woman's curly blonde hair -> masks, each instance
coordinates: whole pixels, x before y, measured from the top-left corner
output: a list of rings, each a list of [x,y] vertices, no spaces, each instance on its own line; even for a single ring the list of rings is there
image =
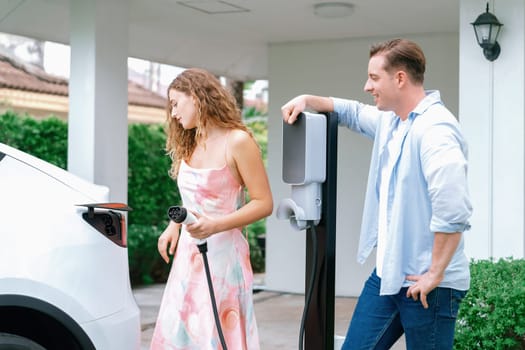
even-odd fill
[[[169,173],[172,178],[177,178],[181,160],[188,161],[196,147],[199,143],[206,139],[206,131],[208,126],[213,125],[221,128],[238,129],[244,130],[253,137],[252,133],[242,122],[241,113],[232,94],[225,88],[215,76],[203,69],[191,68],[184,71],[177,76],[168,87],[167,123],[166,134],[167,132],[166,150],[173,161]],[[168,92],[173,89],[193,97],[197,114],[197,128],[185,130],[177,120],[171,117],[171,106]]]

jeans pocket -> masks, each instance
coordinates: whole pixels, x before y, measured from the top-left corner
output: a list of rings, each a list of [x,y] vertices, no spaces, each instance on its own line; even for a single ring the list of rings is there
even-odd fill
[[[449,314],[446,316],[453,318],[457,318],[460,306],[460,305],[462,301],[466,295],[467,291],[463,291],[454,289],[449,289],[449,293],[442,293],[444,294],[448,294],[448,303],[449,307],[447,308],[450,310],[443,310],[443,312],[447,312]],[[444,302],[443,305],[447,305]]]

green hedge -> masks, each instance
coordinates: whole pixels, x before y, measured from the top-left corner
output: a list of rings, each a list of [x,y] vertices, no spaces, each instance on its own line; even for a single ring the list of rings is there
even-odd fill
[[[461,304],[456,327],[455,344],[454,348],[460,350],[482,349],[487,350],[498,349],[525,349],[525,260],[508,258],[496,261],[490,260],[473,261],[470,266],[471,272],[471,287],[465,298]]]
[[[130,278],[133,285],[166,281],[170,266],[165,264],[157,252],[157,239],[168,222],[166,213],[169,205],[181,204],[176,182],[168,176],[170,161],[164,150],[165,136],[162,126],[158,125],[133,124],[129,126],[128,151],[128,205],[133,208],[128,217],[128,249],[130,269]],[[27,115],[18,115],[9,111],[0,116],[0,141],[65,169],[67,168],[67,123],[53,116],[42,120],[36,120]],[[248,240],[250,244],[253,272],[260,272],[264,270],[264,258],[257,242],[257,236],[265,232],[265,219],[248,226]],[[260,134],[267,129],[260,122],[253,122],[257,129],[253,132],[260,141],[266,137]],[[266,149],[266,142],[262,148]]]
[[[53,117],[38,121],[26,115],[20,116],[10,111],[0,115],[0,142],[1,142],[37,157],[45,160],[61,168],[67,168],[67,124],[57,118]]]
[[[135,224],[128,227],[128,251],[129,261],[130,279],[133,285],[149,284],[153,283],[166,281],[171,264],[166,264],[157,252],[157,240],[165,226],[161,227]]]
[[[129,225],[148,225],[163,226],[167,225],[167,210],[169,206],[179,204],[180,200],[176,182],[168,176],[171,161],[164,150],[165,144],[165,135],[162,127],[157,125],[133,124],[129,126],[128,151],[128,203],[134,210],[129,213]]]

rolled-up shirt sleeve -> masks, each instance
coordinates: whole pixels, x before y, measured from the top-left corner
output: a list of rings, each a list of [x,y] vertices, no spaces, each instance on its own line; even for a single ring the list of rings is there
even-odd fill
[[[445,124],[443,125],[435,125],[426,132],[421,141],[421,159],[424,176],[427,182],[432,210],[430,228],[431,232],[442,232],[446,233],[461,232],[470,229],[469,220],[472,213],[472,208],[469,197],[467,181],[467,154],[466,145],[462,140],[460,134],[456,132],[453,126]]]
[[[381,112],[374,106],[361,103],[357,101],[332,97],[330,97],[333,101],[334,111],[338,116],[338,123],[340,126],[344,126],[368,137],[372,139],[374,138],[377,127],[381,117]]]

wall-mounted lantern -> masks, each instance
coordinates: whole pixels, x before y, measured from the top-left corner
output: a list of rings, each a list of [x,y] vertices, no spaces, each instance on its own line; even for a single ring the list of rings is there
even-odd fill
[[[494,61],[499,56],[501,49],[497,41],[500,30],[503,24],[499,22],[495,15],[489,12],[489,5],[487,2],[486,8],[486,12],[478,16],[474,23],[470,23],[473,25],[477,41],[480,47],[482,47],[484,55],[489,61]]]

